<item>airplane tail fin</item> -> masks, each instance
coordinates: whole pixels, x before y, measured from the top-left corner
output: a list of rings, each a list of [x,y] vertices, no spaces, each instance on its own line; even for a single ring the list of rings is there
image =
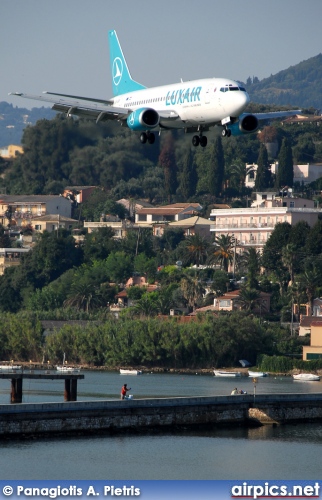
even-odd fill
[[[139,90],[146,88],[146,87],[133,80],[130,73],[124,56],[121,47],[115,30],[111,30],[108,34],[109,39],[110,57],[110,63],[112,75],[112,83],[113,95],[116,96],[121,95],[128,92]]]

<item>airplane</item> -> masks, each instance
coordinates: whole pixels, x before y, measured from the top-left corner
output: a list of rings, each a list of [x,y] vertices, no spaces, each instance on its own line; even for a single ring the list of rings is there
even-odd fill
[[[115,120],[128,127],[135,132],[140,132],[140,140],[142,144],[146,143],[153,144],[155,140],[155,131],[160,134],[162,130],[182,129],[187,133],[193,133],[192,142],[193,146],[205,147],[207,143],[207,135],[202,135],[213,127],[219,126],[223,137],[228,137],[256,132],[260,126],[260,122],[297,114],[301,110],[271,112],[267,113],[245,113],[244,111],[250,100],[247,90],[236,81],[225,78],[211,78],[195,80],[148,88],[132,79],[128,66],[115,30],[108,31],[113,97],[107,100],[45,91],[40,96],[17,92],[8,94],[30,99],[40,100],[53,103],[52,109],[64,113],[68,116],[74,115],[96,120],[96,123],[108,120]]]

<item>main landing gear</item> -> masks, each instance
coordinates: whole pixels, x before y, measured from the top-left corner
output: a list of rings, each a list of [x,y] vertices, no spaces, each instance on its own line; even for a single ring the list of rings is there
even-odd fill
[[[146,132],[142,132],[140,136],[140,140],[142,144],[145,144],[147,142],[150,144],[154,144],[155,140],[155,134],[152,132],[148,131]]]
[[[207,137],[202,135],[198,136],[199,135],[194,135],[192,139],[192,143],[194,147],[197,147],[199,145],[204,148],[205,147],[207,146]]]

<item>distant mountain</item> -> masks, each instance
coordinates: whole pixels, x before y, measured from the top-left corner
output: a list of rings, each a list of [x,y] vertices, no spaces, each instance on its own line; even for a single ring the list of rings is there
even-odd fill
[[[286,105],[294,106],[304,108],[315,108],[322,111],[322,54],[320,54],[269,77],[253,83],[247,82],[247,89],[253,102],[265,104]]]
[[[0,104],[0,147],[4,147],[13,144],[20,145],[21,141],[23,130],[28,124],[34,125],[38,120],[46,118],[46,119],[50,119],[54,117],[56,113],[49,108],[44,108],[46,107],[28,109],[15,107],[11,104],[3,101]]]

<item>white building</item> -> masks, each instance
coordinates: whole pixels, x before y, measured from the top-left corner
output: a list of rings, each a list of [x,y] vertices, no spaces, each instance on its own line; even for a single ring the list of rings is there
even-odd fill
[[[321,209],[314,208],[314,201],[290,196],[290,191],[287,197],[282,197],[273,192],[264,192],[262,193],[256,193],[256,199],[250,208],[213,209],[210,214],[213,224],[210,229],[216,237],[227,234],[235,237],[239,248],[255,247],[261,251],[264,247],[276,224],[286,222],[293,225],[300,221],[306,221],[311,227],[317,222]]]
[[[322,176],[322,163],[318,164],[293,164],[294,177],[293,181],[302,184],[308,184],[315,181]],[[254,188],[256,177],[258,165],[256,164],[246,164],[246,168],[252,169],[247,174],[245,182],[245,186],[250,188]],[[276,175],[278,168],[278,162],[270,164],[272,174]]]

